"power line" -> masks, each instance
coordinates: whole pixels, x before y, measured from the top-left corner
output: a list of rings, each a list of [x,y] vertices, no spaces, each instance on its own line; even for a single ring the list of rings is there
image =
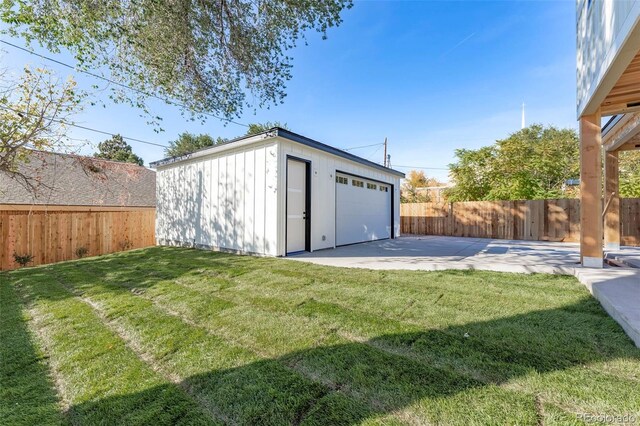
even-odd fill
[[[114,137],[117,134],[113,133],[104,131],[72,123],[62,120],[49,117],[41,117],[50,121],[90,131]],[[156,146],[166,148],[168,148],[168,146],[125,136],[119,135],[124,139],[135,142]],[[17,110],[8,106],[0,105],[0,108],[12,111],[18,114],[28,115],[35,117],[40,117],[36,114],[23,111]]]
[[[378,144],[382,146],[378,146],[367,158],[368,159],[377,163],[379,163],[376,161],[371,159],[381,150],[383,144]]]
[[[383,143],[375,143],[377,144],[373,144],[362,146],[353,147],[347,148],[342,148],[343,151],[348,151],[358,149],[371,147],[385,144]]]
[[[34,51],[17,45],[1,39],[0,42],[7,45],[25,52],[60,65],[81,73],[94,77],[126,89],[140,93],[146,96],[160,100],[170,105],[178,106],[182,108],[189,109],[186,105],[172,101],[166,98],[161,97],[127,85],[97,74],[85,70],[79,69],[76,67],[58,60],[38,53]],[[249,127],[249,125],[202,111],[196,111],[196,113],[204,115],[244,127]]]

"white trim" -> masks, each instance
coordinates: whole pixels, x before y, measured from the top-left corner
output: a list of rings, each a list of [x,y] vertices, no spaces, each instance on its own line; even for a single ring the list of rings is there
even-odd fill
[[[611,243],[611,242],[605,244],[605,250],[610,251],[619,251],[621,246],[620,247],[620,243]]]
[[[244,147],[249,145],[267,141],[271,139],[275,139],[275,136],[271,136],[265,133],[241,139],[237,141],[212,146],[212,147],[193,152],[180,157],[165,159],[150,163],[158,170],[164,167],[192,160],[211,155]]]
[[[582,265],[583,267],[592,268],[599,268],[599,269],[603,268],[604,262],[602,258],[598,257],[593,257],[583,256],[582,259]]]

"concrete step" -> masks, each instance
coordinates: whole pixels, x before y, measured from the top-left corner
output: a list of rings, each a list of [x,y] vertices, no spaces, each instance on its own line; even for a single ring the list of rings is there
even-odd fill
[[[628,268],[617,268],[599,269],[583,268],[577,267],[574,274],[582,284],[584,284],[591,293],[601,304],[610,316],[619,323],[626,333],[633,341],[640,348],[640,269]]]
[[[624,265],[628,267],[635,268],[640,268],[640,256],[631,256],[623,254],[616,252],[611,253],[607,253],[606,256],[607,259],[613,260]]]

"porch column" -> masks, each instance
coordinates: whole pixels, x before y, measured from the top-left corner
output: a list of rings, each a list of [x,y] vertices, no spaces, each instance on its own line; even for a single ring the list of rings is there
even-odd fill
[[[580,244],[581,264],[586,267],[603,268],[603,244],[602,191],[602,171],[600,111],[591,115],[585,115],[580,118],[580,160],[581,170],[580,197],[581,201],[580,216],[581,232]]]
[[[604,227],[605,250],[619,250],[621,242],[620,233],[620,207],[619,184],[619,155],[618,151],[607,152],[605,154],[605,200]]]

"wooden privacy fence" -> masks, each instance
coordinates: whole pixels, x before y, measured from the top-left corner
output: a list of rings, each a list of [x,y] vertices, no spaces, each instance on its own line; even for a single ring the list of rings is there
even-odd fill
[[[60,206],[22,206],[0,205],[0,270],[14,269],[19,266],[14,260],[14,253],[20,255],[32,255],[34,260],[28,265],[38,265],[79,258],[79,255],[92,256],[155,245],[155,208]]]
[[[466,237],[548,241],[578,242],[580,237],[580,201],[576,199],[552,199],[546,200],[461,202],[444,204],[424,203],[401,204],[401,232],[407,234],[454,236]],[[640,199],[621,199],[621,236],[623,245],[640,246]]]

